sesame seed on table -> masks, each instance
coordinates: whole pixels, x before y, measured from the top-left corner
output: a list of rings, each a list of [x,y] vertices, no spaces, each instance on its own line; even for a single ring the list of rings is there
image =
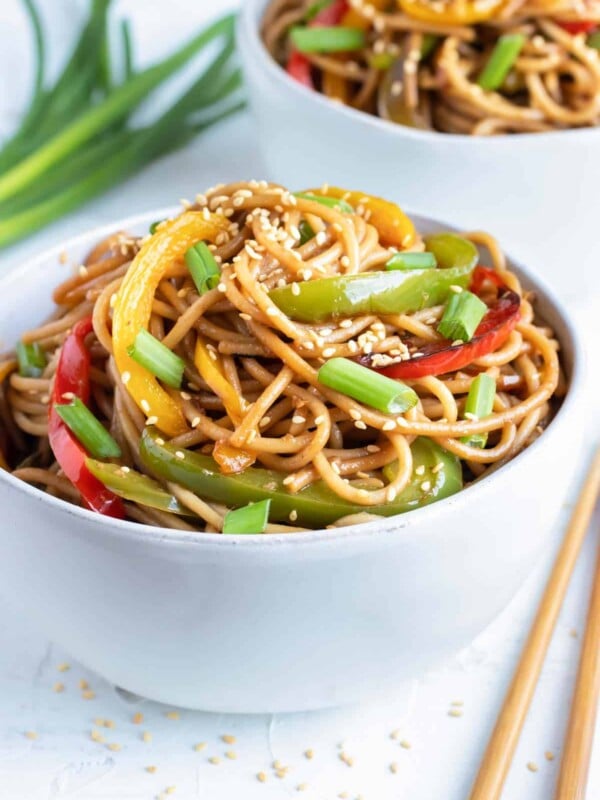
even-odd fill
[[[0,778],[4,796],[13,800],[46,800],[50,797],[80,800],[149,800],[155,797],[261,800],[287,800],[297,794],[311,800],[340,797],[349,800],[464,799],[517,656],[548,567],[547,559],[500,618],[468,647],[445,664],[411,682],[398,685],[395,695],[361,706],[310,713],[247,716],[214,714],[167,707],[123,692],[79,664],[75,657],[48,641],[19,610],[17,597],[0,602]],[[2,271],[68,237],[123,216],[173,204],[179,196],[194,199],[200,187],[250,174],[263,177],[255,129],[246,111],[97,200],[0,256]],[[581,629],[592,562],[592,542],[587,542],[509,777],[503,800],[548,800],[560,761],[566,711],[580,640],[571,633]],[[169,15],[157,0],[142,4],[125,0],[118,7],[133,18],[145,59],[164,53],[219,10],[236,6],[235,0],[193,3],[183,0],[170,4]],[[25,24],[19,0],[4,0],[1,36],[0,76],[25,43]],[[14,119],[18,101],[28,89],[29,70],[12,70],[7,95],[0,97],[0,135]],[[39,0],[46,17],[57,31],[85,5],[77,0]],[[590,798],[600,797],[600,733],[598,729],[588,792]],[[373,348],[385,332],[376,330],[352,343],[364,353]],[[368,625],[356,633],[357,648],[368,644]],[[312,341],[304,344],[309,351],[323,346]],[[339,327],[351,327],[353,321],[344,319]],[[78,267],[63,253],[64,264]],[[423,476],[422,491],[426,491],[428,474]]]

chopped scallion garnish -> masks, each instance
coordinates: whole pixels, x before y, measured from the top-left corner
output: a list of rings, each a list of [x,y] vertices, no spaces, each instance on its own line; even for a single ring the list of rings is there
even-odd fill
[[[600,31],[595,31],[589,35],[586,42],[588,46],[597,50],[600,50]]]
[[[463,416],[468,419],[471,418],[481,419],[487,417],[492,413],[494,400],[496,392],[496,382],[488,373],[480,373],[471,384],[465,405],[464,414]],[[480,433],[469,436],[462,437],[461,441],[471,447],[484,448],[488,437],[487,433]]]
[[[127,349],[128,355],[164,383],[173,388],[180,389],[185,365],[183,360],[143,328],[137,335],[134,344]]]
[[[45,352],[38,343],[34,343],[26,344],[20,340],[16,346],[16,352],[19,369],[19,374],[23,377],[35,378],[40,377],[47,363]]]
[[[301,246],[313,238],[315,234],[310,225],[304,219],[299,223],[298,227],[300,234],[300,239],[299,243]]]
[[[451,295],[437,330],[445,338],[453,341],[457,340],[470,341],[487,310],[487,306],[479,297],[468,291],[462,291]]]
[[[311,27],[295,26],[290,29],[290,37],[293,45],[298,51],[306,53],[328,53],[353,51],[361,49],[365,44],[365,32],[357,28],[338,26],[327,26]]]
[[[372,52],[367,54],[366,58],[368,63],[371,68],[384,71],[390,68],[394,62],[396,58],[395,56],[388,52],[376,53]]]
[[[440,37],[433,34],[423,34],[420,54],[421,56],[421,60],[426,60],[433,51],[438,43],[440,39]]]
[[[65,424],[69,428],[91,456],[95,458],[118,458],[121,454],[121,450],[118,444],[102,424],[79,398],[75,397],[69,404],[55,404],[54,409]]]
[[[310,5],[304,15],[303,19],[305,22],[309,22],[313,20],[321,11],[333,4],[334,0],[315,0],[317,1]]]
[[[435,255],[430,252],[397,252],[386,263],[386,270],[402,270],[429,269],[437,267],[437,261]]]
[[[395,414],[401,414],[413,407],[418,401],[417,395],[410,387],[399,381],[389,378],[348,359],[337,357],[329,360],[319,369],[318,376],[319,381],[325,385],[360,402],[370,406],[384,413]]]
[[[217,287],[220,280],[221,271],[213,255],[205,242],[198,242],[187,250],[184,257],[193,280],[200,295]]]
[[[264,533],[268,522],[271,500],[267,499],[246,506],[235,510],[228,511],[223,520],[223,534],[257,534]]]
[[[158,227],[163,221],[164,220],[160,220],[153,222],[149,227],[149,231],[152,235],[156,232]]]
[[[331,208],[334,208],[342,212],[351,214],[354,213],[354,208],[343,199],[324,196],[298,192],[293,195],[300,199],[312,201]]]
[[[504,81],[508,73],[514,64],[525,42],[525,37],[521,34],[509,34],[500,36],[488,60],[480,74],[477,81],[478,85],[484,89],[489,91],[498,89]]]

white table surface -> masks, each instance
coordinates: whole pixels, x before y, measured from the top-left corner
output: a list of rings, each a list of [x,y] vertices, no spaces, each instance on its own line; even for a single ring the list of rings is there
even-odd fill
[[[352,800],[465,800],[549,569],[552,553],[548,554],[508,608],[473,644],[446,664],[404,686],[383,704],[296,715],[231,716],[181,711],[179,720],[166,717],[169,708],[123,694],[74,662],[21,615],[17,597],[0,604],[0,796],[16,800],[146,800],[174,786],[173,797],[207,800],[278,800],[296,796],[314,800],[332,800],[344,794]],[[136,212],[168,205],[221,180],[264,176],[251,117],[245,112],[64,220],[0,255],[0,270],[15,268],[30,255],[95,225]],[[573,684],[596,544],[590,537],[580,559],[504,793],[505,800],[550,800],[556,778],[569,698]],[[139,59],[144,62],[168,51],[210,17],[238,3],[233,0],[132,0],[114,3],[134,19]],[[17,118],[30,80],[29,47],[25,23],[18,0],[0,0],[0,132],[8,132]],[[38,0],[58,44],[52,57],[59,58],[85,3],[81,0]],[[588,786],[587,800],[600,798],[600,725]],[[591,332],[597,331],[597,295],[575,310]],[[114,721],[115,729],[101,728],[106,744],[90,739],[96,717]],[[271,764],[276,760],[291,767],[285,778],[277,778]],[[339,744],[356,759],[350,768],[339,760]],[[79,683],[87,680],[96,696],[83,700]],[[463,701],[463,717],[448,716],[453,701]],[[389,735],[395,731],[412,746],[404,748]],[[236,743],[228,746],[220,738],[224,733],[236,736]],[[140,710],[144,723],[135,726],[131,717]],[[268,774],[265,784],[255,778],[260,770]],[[307,748],[315,749],[312,761],[302,755]],[[197,742],[207,742],[205,751],[194,751]],[[143,741],[142,731],[152,733],[152,742]],[[236,760],[225,757],[227,749],[236,752]],[[67,672],[57,670],[61,663],[71,664]],[[222,757],[219,765],[209,762],[211,756]],[[150,775],[144,768],[152,764],[158,769]],[[65,684],[62,692],[54,691],[56,682]],[[552,762],[545,757],[546,750],[556,754]],[[528,762],[536,763],[538,771],[529,771]],[[107,743],[121,745],[119,750],[108,749]]]

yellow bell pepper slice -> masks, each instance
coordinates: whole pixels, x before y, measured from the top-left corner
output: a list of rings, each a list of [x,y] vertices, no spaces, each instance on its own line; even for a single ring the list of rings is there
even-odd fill
[[[451,25],[467,25],[482,22],[491,18],[506,4],[506,0],[488,0],[484,2],[480,0],[446,0],[446,2],[431,2],[431,0],[397,0],[400,9],[410,16],[423,21]]]
[[[147,417],[157,417],[156,426],[170,437],[180,435],[188,429],[181,403],[162,388],[155,376],[131,358],[127,352],[141,329],[148,329],[154,295],[161,280],[170,269],[180,264],[187,250],[202,239],[213,242],[219,233],[227,229],[228,219],[212,214],[208,220],[199,211],[187,211],[174,219],[163,222],[160,227],[142,246],[129,267],[117,295],[113,313],[112,331],[115,362],[129,394]]]
[[[350,8],[343,16],[340,24],[345,27],[351,27],[366,30],[371,27],[372,22],[370,18],[362,14],[357,10]],[[389,0],[367,0],[367,4],[371,6],[378,11],[385,10],[389,4]]]
[[[306,193],[335,198],[343,198],[354,207],[361,205],[370,212],[369,223],[373,225],[378,231],[383,244],[400,248],[410,248],[417,240],[417,233],[412,222],[399,206],[387,200],[358,191],[347,190],[339,187],[327,187],[325,193],[322,188],[305,190]]]
[[[244,415],[240,398],[232,384],[228,381],[221,369],[218,361],[213,360],[202,337],[198,336],[196,342],[194,356],[194,363],[200,375],[210,388],[221,400],[228,414],[235,424],[239,424]]]

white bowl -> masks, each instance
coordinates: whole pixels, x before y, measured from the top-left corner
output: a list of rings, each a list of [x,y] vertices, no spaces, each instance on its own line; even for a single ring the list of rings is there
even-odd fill
[[[578,301],[592,291],[600,291],[597,251],[598,183],[600,172],[600,130],[591,128],[547,133],[477,137],[421,131],[394,124],[334,102],[296,83],[270,56],[259,37],[258,24],[268,0],[244,0],[238,30],[238,41],[252,107],[258,124],[263,157],[272,178],[288,186],[300,188],[330,184],[375,193],[432,217],[448,218],[465,227],[490,227],[497,236],[517,247],[520,257],[532,261],[561,296]]]
[[[565,402],[543,436],[518,457],[481,482],[431,506],[378,522],[343,529],[283,535],[231,536],[177,532],[102,517],[49,496],[1,471],[0,590],[16,600],[50,637],[87,666],[125,689],[171,704],[216,711],[271,712],[317,708],[368,698],[422,672],[471,641],[506,605],[552,538],[552,525],[567,491],[564,471],[555,467],[563,453],[576,453],[580,434],[581,355],[575,334],[558,302],[524,270],[516,269],[539,294],[540,309],[560,337],[571,386]],[[143,234],[151,222],[171,213],[163,209],[88,233],[0,278],[0,340],[8,344],[51,311],[51,289],[68,275],[70,268],[59,262],[59,252],[65,249],[75,265],[98,239],[119,228]],[[416,218],[420,231],[440,229],[440,225]]]

